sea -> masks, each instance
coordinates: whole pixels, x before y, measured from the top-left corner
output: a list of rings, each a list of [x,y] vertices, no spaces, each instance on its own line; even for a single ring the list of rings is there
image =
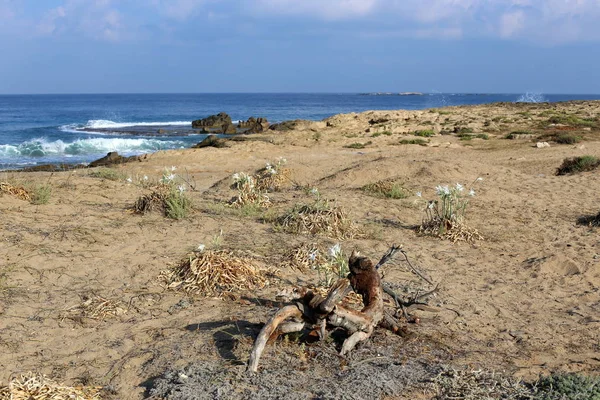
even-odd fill
[[[115,150],[124,156],[155,152],[159,150],[188,148],[202,140],[206,135],[191,129],[191,121],[221,112],[227,112],[235,122],[253,117],[265,117],[271,122],[297,119],[320,120],[336,114],[371,110],[422,109],[460,105],[471,105],[498,102],[553,102],[573,100],[600,100],[600,95],[577,95],[528,93],[522,94],[466,94],[430,93],[419,95],[408,95],[373,93],[334,93],[262,94],[89,94],[67,95],[0,95],[0,170],[19,169],[45,164],[86,164]]]

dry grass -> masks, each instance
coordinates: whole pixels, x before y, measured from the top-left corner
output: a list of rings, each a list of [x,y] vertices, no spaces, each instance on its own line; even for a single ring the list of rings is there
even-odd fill
[[[373,196],[378,197],[382,197],[396,199],[402,199],[408,197],[409,195],[408,191],[402,186],[402,184],[392,179],[383,180],[373,183],[368,184],[362,187],[361,190]]]
[[[159,211],[160,213],[164,213],[166,208],[166,204],[167,196],[165,191],[157,190],[139,197],[134,204],[133,208],[135,213],[142,214],[142,215],[153,211]]]
[[[12,379],[7,387],[0,387],[0,400],[100,400],[101,387],[70,387],[62,385],[48,378],[44,375],[30,372]]]
[[[81,304],[67,309],[63,314],[62,318],[76,319],[87,318],[98,320],[104,320],[116,317],[126,313],[127,309],[126,305],[122,302],[118,300],[109,299],[93,294],[92,296],[83,296]]]
[[[288,168],[278,168],[275,174],[271,173],[267,168],[263,168],[255,173],[256,189],[259,191],[279,191],[287,185],[292,184],[291,177],[291,170]]]
[[[432,385],[436,395],[433,399],[438,399],[489,400],[493,399],[520,400],[533,399],[531,391],[519,381],[509,378],[497,373],[481,371],[460,371],[450,368],[444,368],[442,372],[433,380]]]
[[[23,187],[19,186],[15,186],[6,182],[0,182],[0,193],[6,193],[15,196],[20,199],[27,201],[31,201],[31,196],[29,192]]]
[[[286,251],[283,255],[283,261],[280,265],[281,269],[289,267],[305,272],[315,268],[316,265],[328,263],[328,261],[324,254],[326,254],[324,247],[314,243],[304,243],[290,250]]]
[[[288,233],[299,234],[310,234],[314,235],[321,234],[334,238],[341,239],[347,239],[359,237],[361,233],[352,220],[349,219],[346,211],[341,206],[330,206],[327,201],[318,200],[314,204],[298,206],[286,214],[277,219],[277,225],[284,231]]]
[[[482,235],[477,230],[466,225],[460,222],[454,222],[447,220],[442,221],[440,218],[435,218],[423,222],[418,228],[418,232],[422,234],[441,238],[442,239],[449,240],[455,243],[460,241],[471,242],[484,239]]]
[[[161,272],[160,278],[166,285],[170,289],[183,291],[189,294],[197,294],[205,296],[215,296],[220,297],[226,293],[263,288],[269,284],[268,275],[271,271],[261,267],[253,258],[235,255],[234,252],[207,250],[202,252],[191,253],[186,259],[172,268]]]

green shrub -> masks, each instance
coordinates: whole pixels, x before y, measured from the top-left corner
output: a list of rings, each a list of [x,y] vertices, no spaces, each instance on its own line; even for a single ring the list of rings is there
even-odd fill
[[[482,134],[478,134],[474,137],[485,140],[489,140],[489,135],[488,135],[484,133],[480,133]]]
[[[535,395],[535,400],[600,400],[600,377],[590,377],[579,374],[570,373],[564,374],[562,373],[540,378],[534,385]]]
[[[587,156],[568,158],[564,159],[562,164],[557,170],[556,175],[563,175],[594,170],[600,166],[600,160],[596,157],[587,155]]]
[[[48,203],[51,196],[52,191],[52,187],[47,184],[43,184],[36,186],[30,190],[31,199],[31,203],[35,205],[40,205]]]
[[[192,201],[189,199],[184,191],[172,188],[165,198],[164,207],[165,205],[165,216],[172,219],[178,220],[187,217],[192,208]]]
[[[430,137],[435,135],[436,133],[432,130],[420,130],[412,132],[412,135],[420,137]]]
[[[554,137],[553,139],[556,143],[561,144],[575,144],[581,141],[581,137],[568,134],[559,134],[555,136]]]
[[[413,144],[422,145],[426,145],[430,142],[429,141],[421,138],[418,138],[414,139],[403,139],[398,143],[402,145]]]

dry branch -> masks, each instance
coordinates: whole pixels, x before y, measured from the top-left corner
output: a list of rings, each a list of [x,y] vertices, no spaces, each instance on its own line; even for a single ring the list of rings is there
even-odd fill
[[[344,328],[350,335],[343,343],[340,355],[346,355],[359,343],[369,339],[377,325],[400,335],[405,334],[406,330],[399,322],[397,316],[400,309],[408,321],[407,308],[416,305],[422,305],[419,301],[437,292],[438,286],[428,292],[414,296],[410,301],[404,301],[386,284],[382,284],[381,277],[378,271],[379,267],[390,260],[398,250],[403,253],[411,271],[430,284],[434,284],[411,264],[405,252],[398,246],[393,246],[375,266],[368,258],[359,256],[355,251],[350,257],[348,264],[350,272],[347,278],[341,279],[332,286],[325,298],[319,294],[308,290],[296,304],[286,306],[277,312],[263,327],[257,338],[249,360],[248,369],[251,373],[258,370],[258,362],[268,341],[281,333],[298,332],[305,328],[318,329],[321,339],[326,338],[326,326]],[[338,304],[352,291],[361,296],[364,307],[359,311],[347,308]],[[383,296],[384,292],[394,298],[397,308],[394,315],[384,309]],[[285,322],[287,318],[301,319],[301,321]]]

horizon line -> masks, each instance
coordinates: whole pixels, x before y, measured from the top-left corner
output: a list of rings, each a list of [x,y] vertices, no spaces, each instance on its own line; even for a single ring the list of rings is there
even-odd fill
[[[250,94],[254,95],[259,94],[265,95],[302,94],[337,95],[375,95],[379,94],[386,95],[386,94],[406,97],[424,95],[521,95],[525,94],[546,95],[566,95],[589,96],[600,96],[600,93],[572,93],[564,92],[548,93],[528,91],[512,92],[476,92],[478,91],[456,92],[452,91],[448,92],[427,92],[409,91],[405,92],[391,91],[364,91],[332,92],[312,92],[309,91],[305,92],[92,92],[36,93],[0,93],[0,96],[57,96],[80,95],[244,95]]]

